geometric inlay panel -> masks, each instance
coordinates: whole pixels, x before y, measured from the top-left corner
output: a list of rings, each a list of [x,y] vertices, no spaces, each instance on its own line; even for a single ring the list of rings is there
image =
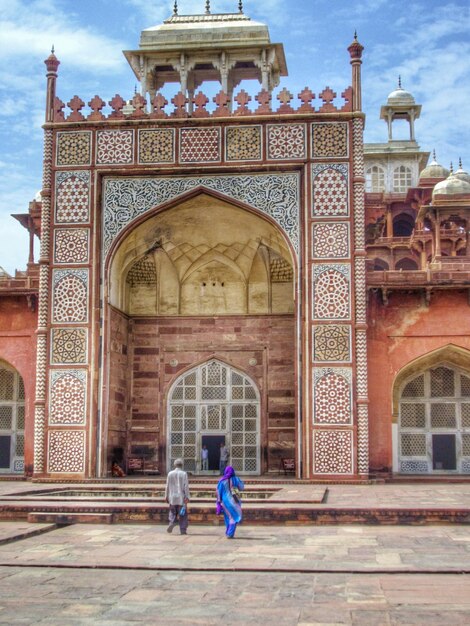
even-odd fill
[[[338,123],[313,123],[312,128],[312,154],[313,158],[339,158],[348,156],[348,124],[344,122]]]
[[[90,165],[91,161],[91,132],[87,131],[83,132],[61,132],[57,133],[57,151],[56,160],[57,166],[65,166]]]
[[[82,269],[53,270],[53,321],[56,323],[74,323],[87,321],[88,289],[88,270]]]
[[[98,165],[110,165],[129,164],[133,162],[133,144],[134,132],[131,130],[105,130],[97,132],[97,154],[96,161]]]
[[[51,372],[51,378],[49,400],[49,424],[66,426],[71,425],[85,425],[86,421],[86,371],[82,370],[55,370]]]
[[[353,433],[349,430],[315,430],[313,434],[314,444],[314,474],[353,474]]]
[[[314,285],[313,283],[313,297],[314,319],[324,320],[339,319],[350,319],[350,266],[346,264],[326,265],[314,265],[313,270]]]
[[[56,223],[81,223],[89,221],[90,189],[90,172],[86,171],[72,171],[70,172],[58,172],[56,175],[56,196],[55,219]]]
[[[145,164],[152,163],[174,163],[175,159],[174,147],[175,145],[175,129],[148,129],[148,130],[138,130],[139,150],[139,163]]]
[[[261,126],[237,126],[226,128],[226,161],[249,160],[260,160],[262,155],[261,152]]]
[[[58,264],[64,263],[71,264],[88,262],[89,254],[89,229],[69,228],[71,229],[56,229],[54,234],[55,238],[54,251],[54,262]]]
[[[48,471],[51,473],[83,473],[85,469],[85,430],[75,431],[67,430],[69,431],[50,431],[49,436],[48,459]]]
[[[67,328],[61,329],[53,327],[51,341],[51,364],[87,364],[87,328]]]
[[[267,138],[268,153],[267,157],[272,160],[289,159],[302,159],[306,157],[306,129],[304,124],[288,124],[284,125],[267,125]]]
[[[328,217],[346,216],[349,214],[348,199],[348,164],[318,164],[312,166],[313,194],[313,216]]]
[[[159,206],[199,187],[207,188],[253,207],[272,218],[287,235],[297,252],[299,248],[300,178],[298,173],[272,173],[262,174],[240,174],[187,177],[135,178],[105,178],[103,194],[104,202],[103,221],[103,256],[107,253],[113,241],[134,219]]]
[[[343,361],[347,362],[351,362],[351,327],[343,325],[319,325],[313,327],[313,341],[314,349],[313,360],[317,362],[339,362]]]
[[[313,258],[321,259],[338,258],[349,258],[349,224],[342,222],[325,222],[323,223],[317,223],[313,225],[313,249],[312,254]]]
[[[214,128],[183,128],[180,132],[180,162],[185,163],[201,163],[219,161],[221,160],[220,150],[221,142],[221,136],[220,127]]]
[[[352,392],[351,388],[352,378],[352,370],[345,368],[316,368],[314,371],[314,424],[343,425],[352,424]]]

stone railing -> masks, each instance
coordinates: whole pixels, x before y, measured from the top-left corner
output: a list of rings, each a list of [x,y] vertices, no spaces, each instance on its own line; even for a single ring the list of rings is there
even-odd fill
[[[54,101],[54,122],[79,122],[86,121],[97,122],[105,120],[123,120],[189,118],[204,118],[237,117],[242,116],[352,112],[352,88],[348,87],[341,95],[345,103],[334,104],[338,95],[327,86],[319,95],[316,107],[314,102],[316,95],[306,87],[298,96],[298,104],[293,103],[294,97],[285,87],[276,97],[280,104],[275,108],[272,103],[273,95],[264,89],[254,97],[255,105],[251,96],[243,89],[234,98],[234,104],[232,108],[230,97],[222,91],[212,98],[214,105],[210,111],[210,99],[200,91],[191,101],[181,92],[175,95],[170,102],[160,93],[155,96],[149,104],[141,94],[135,94],[131,100],[127,101],[117,94],[107,103],[96,94],[88,103],[88,110],[83,99],[75,96],[66,104],[56,97]],[[68,111],[63,110],[68,106]]]
[[[464,270],[429,270],[421,271],[417,270],[403,271],[368,271],[366,277],[367,284],[368,288],[407,288],[444,285],[468,286],[470,283],[470,265]]]

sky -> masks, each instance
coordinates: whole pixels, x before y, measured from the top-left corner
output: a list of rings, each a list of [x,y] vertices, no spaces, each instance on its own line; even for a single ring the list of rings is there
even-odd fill
[[[416,123],[416,137],[423,151],[436,150],[438,162],[447,167],[462,157],[464,169],[470,170],[470,2],[464,0],[243,0],[244,13],[253,19],[268,24],[272,42],[284,44],[289,75],[281,80],[280,88],[286,87],[296,96],[306,85],[317,94],[327,85],[339,94],[351,83],[351,71],[347,49],[356,29],[360,41],[365,47],[363,58],[363,108],[366,114],[365,142],[387,142],[387,129],[384,121],[379,119],[380,107],[397,85],[399,74],[403,85],[423,107],[421,117]],[[57,95],[66,103],[77,93],[87,103],[96,93],[108,102],[116,93],[127,99],[133,96],[136,80],[121,50],[138,48],[141,30],[157,25],[172,14],[174,0],[0,0],[0,266],[10,273],[26,267],[28,255],[28,233],[9,214],[27,212],[29,203],[41,188],[45,91],[46,82],[44,61],[53,46],[60,61]],[[205,13],[205,0],[179,0],[179,15]],[[238,12],[238,0],[211,0],[211,13]],[[39,253],[39,243],[35,241],[36,259]]]

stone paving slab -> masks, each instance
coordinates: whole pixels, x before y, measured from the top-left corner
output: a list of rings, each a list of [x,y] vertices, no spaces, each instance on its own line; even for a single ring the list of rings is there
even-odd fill
[[[179,535],[177,529],[170,535],[162,525],[81,525],[77,524],[55,530],[44,535],[27,538],[19,542],[0,546],[0,565],[124,568],[129,569],[232,571],[355,572],[470,572],[470,527],[462,526],[389,527],[343,526],[297,527],[257,527],[240,525],[235,540],[227,540],[221,526],[190,526],[188,536]]]
[[[72,626],[128,626],[132,624],[156,624],[197,626],[269,624],[282,626],[468,626],[470,611],[470,580],[468,576],[444,575],[420,577],[405,575],[381,575],[246,573],[235,572],[214,574],[191,572],[159,573],[135,571],[131,577],[125,572],[105,570],[63,570],[51,568],[0,568],[0,626],[30,624]],[[26,587],[28,591],[18,603],[18,590]]]
[[[54,530],[56,528],[55,524],[31,524],[27,522],[0,522],[0,545],[23,539]]]

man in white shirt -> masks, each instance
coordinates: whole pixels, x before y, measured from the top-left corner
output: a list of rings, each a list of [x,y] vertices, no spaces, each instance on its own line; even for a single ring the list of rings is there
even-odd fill
[[[229,455],[229,451],[224,442],[220,442],[220,452],[219,467],[220,475],[223,475],[226,467],[227,467],[228,463]]]
[[[209,450],[208,450],[206,445],[203,445],[201,450],[202,470],[206,472],[209,468]]]
[[[187,504],[190,498],[189,489],[189,485],[187,473],[183,469],[183,459],[176,459],[174,462],[175,469],[169,472],[166,483],[165,495],[165,499],[169,506],[169,525],[166,532],[171,533],[176,525],[179,524],[180,532],[183,535],[187,534],[188,520]]]

